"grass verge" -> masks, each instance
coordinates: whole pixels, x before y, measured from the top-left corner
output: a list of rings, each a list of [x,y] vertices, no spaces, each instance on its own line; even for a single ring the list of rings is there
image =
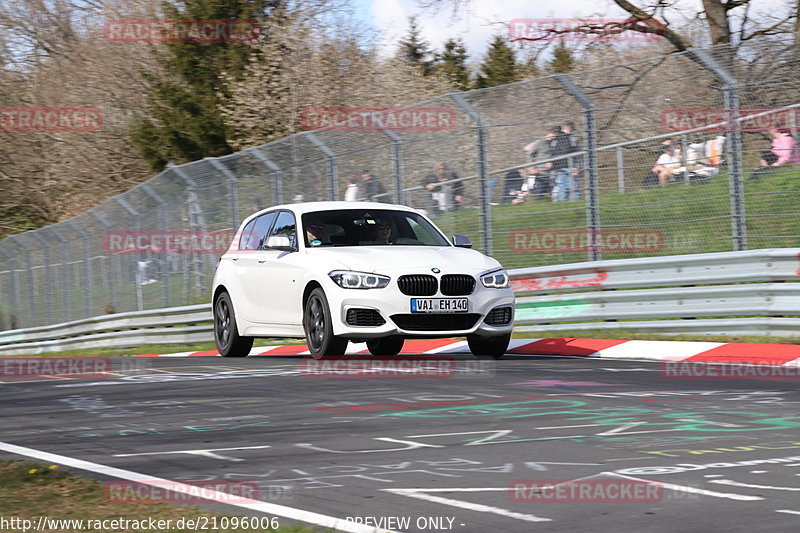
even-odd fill
[[[230,522],[239,517],[211,512],[196,506],[181,506],[164,503],[117,503],[107,499],[102,483],[96,480],[72,474],[54,465],[43,465],[22,461],[0,460],[0,516],[7,521],[13,518],[32,520],[30,528],[35,528],[40,516],[53,520],[84,520],[83,527],[65,522],[58,524],[51,522],[48,530],[63,533],[73,533],[125,531],[171,533],[195,531],[199,528],[177,527],[179,520],[207,520],[210,524],[215,518],[218,526],[224,517]],[[143,521],[154,520],[170,520],[173,527],[149,528],[112,528],[111,522],[106,523],[109,527],[85,527],[95,521],[114,520],[120,519]],[[248,528],[206,529],[210,533],[247,533],[275,531],[282,533],[311,533],[319,530],[303,526],[288,526],[280,527],[281,519],[277,518],[278,529],[262,528]],[[16,523],[21,527],[13,527],[13,523],[0,524],[0,531],[22,531],[21,522]]]

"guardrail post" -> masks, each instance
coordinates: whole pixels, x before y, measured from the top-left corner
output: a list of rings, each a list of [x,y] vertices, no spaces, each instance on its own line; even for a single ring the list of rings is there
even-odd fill
[[[26,233],[38,241],[41,245],[44,253],[45,269],[45,287],[42,288],[46,292],[47,304],[46,317],[47,315],[47,323],[54,323],[54,306],[53,297],[55,290],[55,283],[51,272],[52,264],[50,253],[50,246],[48,242],[36,232],[41,230],[34,230]],[[33,299],[37,293],[31,291],[31,298]]]
[[[90,257],[89,256],[88,233],[75,222],[70,219],[67,223],[82,239],[82,244],[84,259],[84,266],[86,278],[86,283],[84,288],[85,304],[85,309],[84,316],[87,317],[92,316],[91,312],[92,302],[92,291],[94,287],[92,280],[93,274]]]
[[[584,125],[587,159],[585,167],[588,181],[586,189],[587,193],[586,203],[587,207],[587,225],[589,232],[589,245],[588,260],[593,261],[598,261],[602,259],[598,240],[600,228],[599,185],[597,170],[597,158],[596,133],[594,115],[594,107],[591,101],[577,85],[567,76],[563,74],[556,74],[555,77],[564,88],[584,109]]]
[[[618,175],[618,189],[620,193],[625,193],[625,172],[624,163],[625,165],[624,147],[618,146],[616,149],[617,175]]]
[[[229,180],[229,192],[231,197],[230,201],[231,215],[231,224],[234,232],[238,228],[239,224],[238,213],[238,187],[237,189],[238,180],[237,176],[223,165],[217,158],[207,157],[203,159],[209,162],[209,163]]]
[[[492,225],[489,200],[491,193],[488,189],[489,172],[486,151],[486,127],[482,117],[478,111],[464,99],[463,93],[454,92],[447,95],[474,121],[477,137],[476,141],[479,184],[479,196],[482,234],[483,240],[483,252],[488,255],[493,255],[493,242]]]
[[[742,155],[742,145],[739,121],[739,100],[736,79],[704,49],[692,48],[687,52],[713,74],[724,84],[723,93],[727,119],[726,136],[727,151],[729,158],[729,162],[733,247],[735,251],[747,250],[746,219],[744,204],[744,189]]]
[[[273,173],[273,182],[275,198],[275,204],[279,205],[283,203],[283,196],[282,173],[281,169],[273,162],[263,154],[258,147],[255,147],[247,149],[252,152],[257,159]]]
[[[61,279],[62,309],[63,319],[68,320],[72,318],[70,295],[71,284],[69,282],[69,253],[67,245],[70,242],[62,236],[54,226],[45,227],[56,237],[60,244],[62,258]]]
[[[159,216],[163,232],[164,231],[168,231],[167,224],[166,202],[151,186],[145,183],[140,186],[153,200],[159,204]],[[165,265],[163,261],[162,263],[163,300],[166,307],[170,306],[169,302],[170,298],[170,273],[168,270],[170,267],[168,260]],[[162,252],[167,258],[169,253],[166,249]]]
[[[336,156],[334,152],[321,140],[316,135],[311,132],[305,132],[301,135],[305,135],[311,143],[323,153],[326,159],[326,164],[328,176],[330,192],[330,200],[338,200],[338,182]]]

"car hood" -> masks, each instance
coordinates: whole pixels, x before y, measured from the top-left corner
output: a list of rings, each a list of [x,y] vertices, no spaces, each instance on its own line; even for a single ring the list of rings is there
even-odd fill
[[[432,268],[439,268],[443,274],[452,273],[468,273],[475,274],[502,267],[496,260],[475,250],[452,247],[426,246],[407,246],[394,245],[390,246],[374,246],[319,248],[308,250],[309,256],[329,264],[340,264],[343,269],[374,273],[430,273]]]

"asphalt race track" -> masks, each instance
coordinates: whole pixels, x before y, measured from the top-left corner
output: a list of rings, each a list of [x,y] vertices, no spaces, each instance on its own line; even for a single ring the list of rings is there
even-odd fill
[[[381,530],[482,532],[487,531],[660,532],[800,531],[800,396],[797,379],[670,379],[655,362],[512,355],[498,361],[482,361],[464,353],[431,355],[422,363],[398,357],[409,365],[369,362],[317,361],[294,355],[227,359],[215,357],[169,358],[124,358],[140,367],[86,379],[34,378],[2,382],[1,456],[12,458],[44,452],[170,480],[248,482],[258,487],[258,499],[297,511],[375,525]],[[78,468],[72,470],[108,481],[112,477]],[[259,514],[249,509],[234,508],[239,514]]]

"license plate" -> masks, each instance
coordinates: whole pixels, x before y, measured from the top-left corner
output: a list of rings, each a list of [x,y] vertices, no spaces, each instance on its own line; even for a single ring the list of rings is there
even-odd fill
[[[468,311],[468,298],[411,298],[411,313],[456,313]]]

